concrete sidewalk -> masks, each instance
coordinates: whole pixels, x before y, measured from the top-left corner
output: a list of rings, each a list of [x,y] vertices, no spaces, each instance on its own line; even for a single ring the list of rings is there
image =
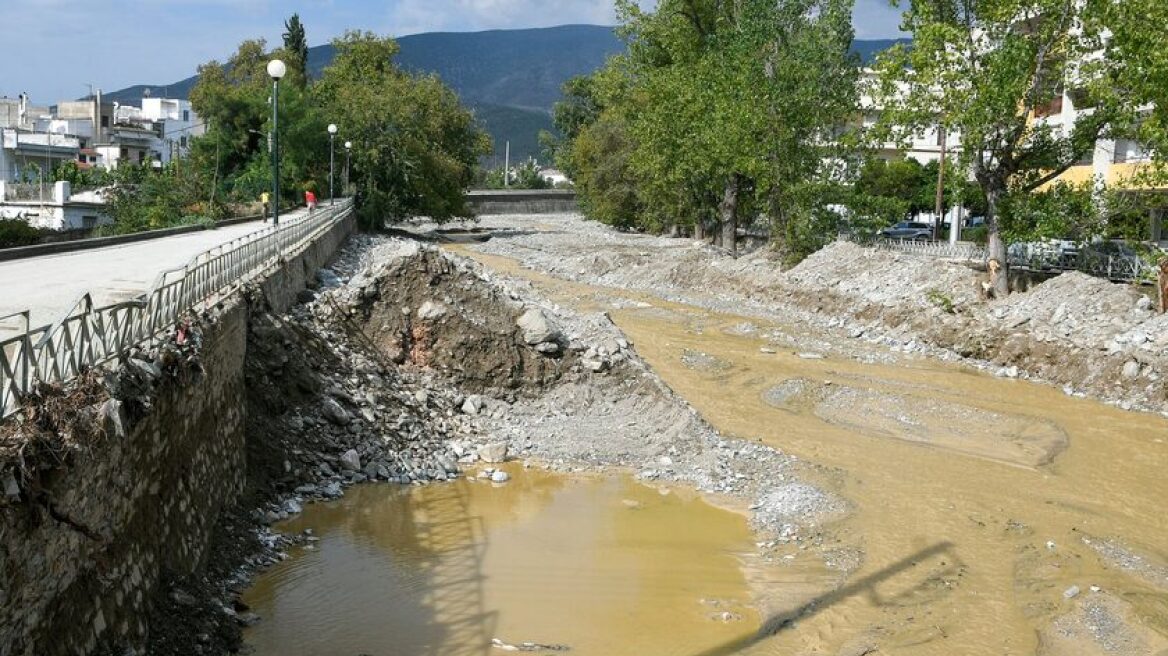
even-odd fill
[[[132,298],[146,292],[160,272],[183,266],[195,255],[219,245],[264,228],[267,224],[260,220],[237,225],[104,248],[30,258],[0,263],[0,316],[27,310],[31,310],[30,327],[36,327],[57,321],[86,292],[91,293],[96,305],[100,306]],[[15,321],[0,322],[0,338],[17,333],[19,329]],[[297,220],[307,215],[305,209],[281,215],[281,222]]]

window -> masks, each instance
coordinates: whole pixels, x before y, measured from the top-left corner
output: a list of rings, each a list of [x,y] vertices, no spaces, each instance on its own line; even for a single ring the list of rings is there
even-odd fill
[[[101,116],[101,128],[110,128],[110,117],[105,115]]]
[[[1141,161],[1147,159],[1148,155],[1146,148],[1141,144],[1135,141],[1128,139],[1119,139],[1115,143],[1114,163],[1124,163],[1136,161]]]
[[[82,227],[85,229],[91,229],[96,227],[97,223],[98,217],[94,215],[86,215],[82,217]]]
[[[183,110],[182,115],[182,119],[185,123],[190,121],[190,111],[188,110]]]
[[[121,147],[119,153],[119,158],[123,158],[123,159],[128,157],[128,152],[127,148],[123,147]]]

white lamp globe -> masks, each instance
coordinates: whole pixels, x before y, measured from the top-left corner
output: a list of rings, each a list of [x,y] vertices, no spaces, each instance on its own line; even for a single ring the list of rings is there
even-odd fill
[[[286,72],[286,66],[282,60],[274,59],[267,64],[267,72],[272,79],[279,80],[285,76]]]
[[[334,124],[329,124],[327,127],[328,133],[334,135],[337,133],[338,129],[336,125]]]
[[[344,143],[344,147],[347,149],[351,149],[352,144],[351,141],[347,141]]]

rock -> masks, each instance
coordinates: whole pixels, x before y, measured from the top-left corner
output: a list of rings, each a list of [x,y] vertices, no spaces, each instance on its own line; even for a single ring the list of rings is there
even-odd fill
[[[759,349],[761,353],[768,354],[775,354],[776,350],[772,348],[768,347],[762,347]]]
[[[423,390],[417,390],[414,395],[416,402],[422,405],[426,405],[429,399],[429,395],[427,391]]]
[[[477,449],[476,453],[481,460],[488,463],[501,463],[506,461],[508,453],[508,445],[504,442],[497,442],[483,445]]]
[[[510,476],[507,472],[501,471],[496,471],[491,474],[491,481],[495,483],[502,483],[506,482],[510,480]]]
[[[1135,360],[1129,360],[1123,365],[1122,372],[1123,377],[1129,380],[1133,380],[1139,377],[1141,370],[1141,366],[1139,362]]]
[[[175,603],[181,606],[194,606],[197,602],[196,598],[191,594],[179,589],[171,590],[170,597]]]
[[[101,405],[99,411],[106,434],[113,437],[122,438],[126,437],[125,418],[122,402],[116,399],[109,399]]]
[[[347,426],[353,419],[346,410],[332,397],[326,397],[322,403],[322,415],[329,421],[340,426]]]
[[[295,499],[290,498],[284,501],[282,508],[283,511],[290,515],[298,514],[302,512],[302,505]]]
[[[331,270],[326,268],[322,268],[315,274],[322,288],[330,288],[339,287],[342,283],[339,277]]]
[[[599,373],[607,370],[609,366],[609,362],[605,360],[583,360],[584,366],[590,371],[594,373]]]
[[[296,298],[297,302],[302,304],[311,302],[315,300],[317,296],[316,293],[309,289],[305,289],[297,293]]]
[[[470,415],[477,415],[483,408],[485,404],[483,398],[479,395],[471,395],[465,399],[461,407],[462,413]]]
[[[417,315],[419,319],[430,321],[439,319],[445,316],[448,310],[444,304],[431,301],[426,301],[417,309]]]
[[[330,498],[337,498],[343,496],[343,490],[341,484],[338,482],[334,481],[325,486],[321,491],[324,496]]]
[[[20,495],[20,488],[14,472],[10,471],[5,472],[4,479],[4,495],[10,500],[18,499]]]
[[[823,354],[811,352],[804,352],[796,354],[800,359],[813,360],[818,360],[825,359],[825,356]]]
[[[517,325],[521,330],[525,343],[529,345],[537,345],[545,342],[558,341],[561,336],[559,329],[540,309],[531,308],[518,318]]]
[[[131,358],[128,363],[151,381],[162,377],[162,372],[160,368],[152,362],[136,358]]]
[[[343,454],[340,459],[341,466],[343,470],[354,472],[357,472],[361,470],[361,462],[359,456],[355,449],[350,449]]]
[[[1080,589],[1077,585],[1073,585],[1064,591],[1063,595],[1065,599],[1072,599],[1080,594]]]
[[[1138,300],[1136,304],[1137,309],[1141,311],[1149,311],[1152,309],[1153,305],[1152,299],[1145,295],[1142,295]]]
[[[537,352],[548,354],[558,353],[561,349],[560,345],[556,342],[551,341],[538,344],[534,347]]]

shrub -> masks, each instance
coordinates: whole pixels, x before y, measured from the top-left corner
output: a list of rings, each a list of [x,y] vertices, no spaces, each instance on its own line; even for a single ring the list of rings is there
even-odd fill
[[[0,248],[6,248],[36,244],[46,235],[53,231],[32,227],[26,221],[19,219],[0,219]]]

